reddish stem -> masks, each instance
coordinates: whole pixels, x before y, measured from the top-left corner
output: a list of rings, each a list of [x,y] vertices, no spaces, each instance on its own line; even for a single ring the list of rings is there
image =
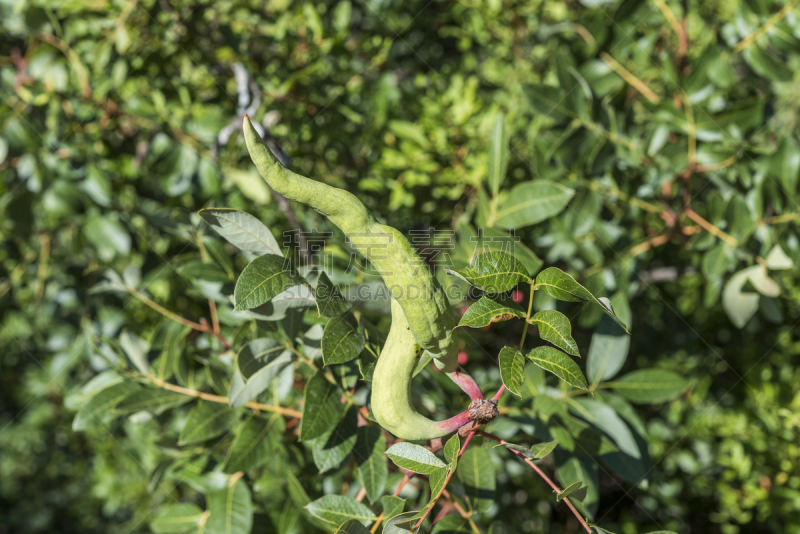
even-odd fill
[[[446,433],[454,432],[463,426],[471,422],[473,418],[469,410],[467,410],[452,418],[438,422],[438,426]]]
[[[492,398],[491,400],[495,401],[495,402],[499,401],[499,400],[503,393],[505,389],[505,384],[503,384]]]
[[[508,449],[510,450],[524,461],[557,493],[561,493],[561,491],[555,483],[531,460],[527,458],[520,452],[513,449]],[[571,510],[582,526],[587,532],[592,533],[591,529],[581,515],[570,501],[569,496],[563,500]],[[502,444],[509,444],[505,440],[484,431],[478,431],[479,434]]]
[[[460,369],[456,369],[456,371],[451,373],[446,374],[466,393],[467,393],[472,400],[485,398],[479,386],[471,376],[465,373]]]

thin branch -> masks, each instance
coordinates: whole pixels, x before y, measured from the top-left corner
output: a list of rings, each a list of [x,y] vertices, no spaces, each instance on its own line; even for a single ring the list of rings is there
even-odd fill
[[[800,0],[793,0],[788,3],[779,11],[769,19],[760,27],[754,32],[735,45],[733,49],[736,53],[740,52],[748,47],[756,40],[763,35],[779,22],[800,3]]]
[[[687,208],[684,213],[699,226],[713,235],[733,246],[737,247],[739,244],[738,240],[731,236],[703,218],[695,212],[691,208]]]
[[[643,82],[620,64],[604,51],[599,55],[603,61],[622,78],[630,85],[640,92],[647,99],[654,104],[658,104],[660,101],[660,97],[654,92]]]
[[[644,252],[648,250],[659,246],[668,242],[671,237],[669,233],[664,233],[651,238],[644,242],[630,249],[628,253],[629,257],[635,257]]]
[[[126,290],[133,296],[154,310],[168,318],[192,329],[202,332],[211,334],[219,340],[225,349],[230,349],[230,343],[222,336],[218,330],[218,323],[216,329],[211,327],[204,319],[200,322],[195,322],[185,318],[161,306],[142,293],[130,286],[125,286]],[[212,321],[215,314],[212,313]]]
[[[683,32],[681,25],[676,17],[664,0],[654,0],[654,2],[661,12],[677,36],[681,39]]]
[[[40,251],[36,281],[36,289],[34,295],[36,299],[41,299],[43,295],[48,266],[48,262],[50,255],[50,236],[46,233],[40,233]]]
[[[147,380],[161,388],[167,390],[184,395],[197,398],[211,402],[223,404],[229,404],[229,399],[226,397],[210,394],[169,383],[162,380],[151,375],[141,375]],[[252,401],[243,405],[251,409],[273,412],[292,417],[298,418],[302,418],[302,413],[292,409],[279,406],[268,405]]]
[[[513,449],[508,449],[510,450],[524,461],[557,493],[561,493],[561,491],[555,483],[531,460],[527,458],[520,452]],[[567,505],[578,520],[581,525],[587,532],[591,534],[593,532],[584,519],[571,502],[569,496],[563,500]],[[483,431],[477,431],[481,435],[502,444],[507,444],[507,442],[498,437]]]
[[[698,165],[695,169],[696,172],[704,172],[718,170],[729,166],[737,160],[737,156],[734,155],[722,161],[716,163],[704,165]]]

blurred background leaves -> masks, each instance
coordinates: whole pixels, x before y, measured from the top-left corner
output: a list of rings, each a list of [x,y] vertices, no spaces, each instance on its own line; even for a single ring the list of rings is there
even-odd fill
[[[136,293],[194,320],[208,315],[208,300],[232,293],[225,284],[249,261],[219,240],[194,212],[205,207],[238,208],[253,214],[278,236],[295,225],[257,175],[237,132],[242,114],[250,113],[280,146],[297,172],[349,190],[402,232],[431,228],[454,230],[460,247],[450,252],[455,269],[467,265],[471,250],[458,254],[478,227],[515,228],[524,245],[545,261],[569,271],[595,295],[614,296],[615,309],[630,307],[630,348],[617,376],[653,366],[688,376],[693,387],[676,401],[639,408],[626,422],[644,437],[654,465],[638,487],[603,469],[595,473],[598,522],[615,532],[633,533],[663,526],[679,532],[788,532],[797,527],[800,492],[798,433],[798,261],[798,114],[800,30],[796,1],[471,1],[467,2],[301,1],[240,2],[3,0],[0,4],[0,235],[0,366],[0,532],[158,532],[154,508],[198,492],[208,495],[209,508],[229,490],[258,510],[264,531],[303,531],[312,520],[289,512],[311,500],[302,488],[275,486],[275,480],[299,480],[315,494],[330,493],[342,477],[321,478],[312,462],[305,471],[226,486],[187,459],[168,469],[160,454],[175,447],[156,420],[124,418],[72,432],[73,417],[101,387],[125,332],[135,332],[163,362],[176,350],[163,341],[168,334],[198,362],[220,347],[211,336],[173,332],[147,302],[124,295]],[[471,448],[500,466],[490,517],[501,518],[491,532],[575,532],[565,510],[511,458]],[[470,370],[477,378],[499,381],[495,360],[511,327],[495,325],[490,332],[470,332]],[[573,336],[584,355],[616,342],[597,308],[572,306]],[[504,218],[503,212],[550,190],[559,209]],[[444,385],[428,377],[425,407],[455,414]],[[222,396],[227,393],[226,375],[214,365],[197,377]],[[294,207],[302,227],[335,231],[315,213]],[[555,467],[564,481],[582,465],[578,456],[562,462],[556,453]],[[237,347],[253,337],[244,324],[230,329]],[[534,419],[521,417],[514,426],[536,436]],[[196,516],[198,509],[160,509],[158,513]],[[296,443],[281,453],[296,459],[305,453]],[[538,293],[536,309],[554,308],[553,301]],[[347,250],[340,233],[325,248]],[[188,366],[175,379],[196,382]],[[519,522],[503,530],[502,519],[519,516]],[[216,268],[191,271],[213,257]],[[103,281],[113,292],[88,292]],[[120,347],[129,358],[135,340]],[[292,325],[279,327],[293,339]]]

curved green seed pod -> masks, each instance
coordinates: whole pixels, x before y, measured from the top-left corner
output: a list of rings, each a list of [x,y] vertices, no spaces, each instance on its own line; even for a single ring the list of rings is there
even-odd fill
[[[392,324],[389,335],[373,374],[372,410],[381,425],[400,438],[418,440],[440,438],[476,418],[472,409],[445,421],[435,422],[416,412],[410,402],[410,385],[414,369],[423,348],[433,357],[440,368],[474,400],[484,401],[482,393],[473,379],[458,369],[457,350],[453,332],[455,323],[449,303],[441,287],[404,236],[395,229],[378,223],[358,199],[350,193],[296,174],[282,166],[274,157],[245,115],[243,129],[248,150],[260,173],[270,186],[285,197],[309,206],[325,216],[345,233],[354,245],[378,270],[392,293]]]
[[[417,344],[428,352],[445,372],[454,372],[457,367],[457,346],[454,342],[453,330],[455,323],[450,305],[441,287],[406,238],[396,229],[378,223],[356,196],[348,192],[299,175],[283,167],[274,157],[245,115],[243,127],[245,139],[249,152],[261,175],[272,188],[287,198],[308,205],[326,217],[346,234],[357,248],[381,274],[388,288],[401,306]]]
[[[440,422],[436,422],[421,415],[413,408],[410,398],[410,388],[412,375],[422,350],[416,343],[402,309],[396,300],[392,298],[392,322],[389,334],[373,373],[373,383],[371,405],[374,416],[382,426],[396,436],[408,440],[418,440],[433,439],[446,435],[472,420],[468,411],[453,418]]]

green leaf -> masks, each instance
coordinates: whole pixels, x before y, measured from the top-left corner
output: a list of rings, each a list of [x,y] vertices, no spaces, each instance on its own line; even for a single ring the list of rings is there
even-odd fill
[[[484,511],[491,507],[494,501],[496,483],[494,463],[485,449],[478,447],[469,447],[463,455],[458,465],[457,474],[464,485],[464,489],[474,508],[479,511]]]
[[[402,442],[395,444],[386,451],[386,455],[399,467],[419,474],[428,475],[437,469],[447,466],[441,460],[428,450],[423,447],[407,442]]]
[[[184,404],[192,400],[192,397],[173,392],[168,390],[152,388],[143,388],[132,392],[116,405],[115,410],[122,413],[131,413],[146,410],[159,414],[170,408]]]
[[[336,495],[326,495],[318,499],[309,503],[306,508],[312,515],[331,525],[331,528],[336,528],[348,520],[358,520],[362,525],[367,526],[373,522],[375,517],[372,511],[365,505],[357,501],[353,498]]]
[[[501,299],[498,297],[487,297],[485,296],[468,308],[459,322],[458,326],[468,326],[474,328],[481,328],[495,322],[508,320],[515,317],[520,318],[524,317],[525,313],[523,309],[511,299]]]
[[[758,292],[767,297],[777,297],[780,293],[780,288],[768,275],[767,268],[757,263],[734,274],[724,287],[722,297],[723,307],[736,328],[742,328],[758,309],[759,301],[759,295],[750,291],[745,291],[746,285],[752,285]]]
[[[796,140],[790,136],[786,136],[781,143],[778,149],[769,159],[768,176],[779,183],[784,193],[792,199],[796,193],[798,177],[800,174],[800,149]]]
[[[314,461],[321,474],[340,465],[353,449],[356,443],[358,430],[358,417],[356,408],[352,405],[340,420],[338,424],[314,440],[311,444]]]
[[[489,140],[488,165],[487,181],[489,190],[494,197],[498,194],[500,187],[505,179],[508,165],[509,149],[509,144],[508,131],[505,127],[504,122],[504,117],[501,113],[497,113]]]
[[[93,395],[89,400],[82,404],[72,424],[73,431],[82,431],[110,420],[114,414],[113,409],[124,399],[133,392],[139,389],[139,386],[132,382],[128,381],[121,381],[104,388]]]
[[[179,271],[182,275],[191,280],[200,280],[219,283],[226,283],[234,280],[222,267],[214,263],[208,263],[200,261],[192,261],[182,266]]]
[[[582,481],[577,481],[564,488],[561,492],[553,492],[557,493],[556,501],[559,502],[563,499],[567,497],[571,497],[577,499],[578,501],[582,501],[586,498],[588,486],[584,485]]]
[[[429,481],[431,488],[431,495],[428,506],[433,506],[440,496],[445,487],[447,481],[447,477],[450,471],[448,467],[445,467],[434,470],[429,476]]]
[[[584,287],[576,282],[573,277],[557,268],[551,267],[539,273],[535,282],[535,289],[540,289],[546,294],[558,300],[572,302],[579,302],[584,301],[589,302],[598,306],[617,321],[627,332],[627,328],[623,322],[616,316],[610,303],[605,299],[602,301],[596,298]]]
[[[365,489],[370,502],[374,503],[382,496],[388,477],[388,468],[385,460],[386,442],[380,428],[376,426],[364,426],[358,428],[358,438],[353,453],[357,464],[359,480]]]
[[[531,84],[523,86],[523,92],[531,102],[538,113],[544,118],[549,118],[558,122],[564,121],[570,118],[576,118],[576,115],[566,107],[562,90],[556,87],[536,84]]]
[[[587,359],[587,373],[590,383],[594,384],[612,377],[621,369],[627,359],[630,343],[630,337],[616,321],[605,314],[601,319],[597,329],[593,336],[589,347]],[[631,316],[628,302],[619,292],[615,297],[615,308],[621,317],[627,320]]]
[[[464,238],[469,238],[469,243],[476,243],[470,254],[464,261],[468,262],[478,254],[493,251],[501,251],[511,254],[522,263],[528,274],[538,272],[543,264],[542,260],[527,246],[519,240],[519,236],[509,231],[492,228],[482,228],[479,235],[471,226],[464,225],[463,233],[459,230],[460,238],[465,240],[464,247],[468,241]]]
[[[342,524],[336,532],[336,534],[370,534],[370,532],[360,521],[353,519]]]
[[[721,241],[716,245],[704,253],[701,264],[701,270],[705,277],[712,277],[721,276],[736,265],[735,252],[734,247],[727,243]]]
[[[522,387],[525,378],[524,369],[525,360],[524,356],[521,352],[509,346],[505,346],[500,352],[498,358],[501,378],[507,389],[512,393],[521,397]]]
[[[182,534],[194,530],[195,532],[200,524],[203,512],[198,506],[190,503],[178,503],[159,507],[155,513],[155,517],[150,523],[150,527],[153,533],[158,534]]]
[[[236,304],[234,311],[248,310],[264,304],[274,297],[294,286],[306,283],[305,279],[298,274],[288,261],[279,256],[270,254],[258,257],[246,266],[237,280],[234,292],[234,299]]]
[[[199,400],[197,405],[190,411],[179,437],[179,444],[184,445],[202,442],[220,435],[230,430],[239,420],[239,413],[228,405]]]
[[[771,270],[785,270],[794,268],[794,262],[783,250],[780,245],[775,245],[770,251],[766,257],[765,260],[767,268]]]
[[[584,376],[577,364],[568,356],[559,350],[551,347],[544,346],[533,349],[527,356],[530,360],[538,366],[546,370],[551,372],[566,382],[574,387],[586,390],[588,389],[588,385]]]
[[[391,495],[385,495],[380,498],[384,519],[389,519],[401,514],[405,506],[405,500],[399,497]]]
[[[571,335],[571,325],[569,320],[560,312],[553,310],[544,310],[536,313],[528,322],[538,325],[540,337],[558,347],[571,355],[580,357],[578,347]]]
[[[457,432],[447,441],[444,447],[444,454],[449,466],[449,469],[454,472],[457,468],[458,456],[461,447],[459,438]]]
[[[222,237],[241,250],[258,255],[271,254],[283,257],[281,248],[267,227],[263,225],[260,221],[251,215],[234,209],[214,208],[207,208],[199,211],[199,215]]]
[[[182,350],[182,342],[190,330],[190,328],[169,319],[165,319],[159,326],[151,347],[160,350],[160,354],[157,359],[152,362],[152,371],[156,377],[162,380],[167,380],[172,377],[177,366]]]
[[[586,454],[571,454],[559,447],[554,453],[554,462],[556,466],[556,473],[563,486],[569,486],[579,481],[587,486],[587,494],[581,503],[575,502],[576,507],[585,510],[585,514],[591,517],[595,513],[599,499],[599,486],[598,473],[599,467],[595,459]]]
[[[531,460],[537,460],[545,457],[551,453],[555,449],[558,444],[558,440],[552,440],[554,441],[545,442],[534,445],[529,449],[518,445],[507,443],[503,445],[509,449],[519,452],[525,457]]]
[[[235,475],[230,478],[225,488],[206,494],[206,500],[210,514],[204,534],[250,534],[253,523],[254,509],[249,488],[241,478]]]
[[[434,524],[430,534],[468,534],[473,532],[467,519],[457,514],[448,515],[440,519]],[[497,530],[490,530],[489,533],[497,532]],[[498,532],[506,532],[505,530]]]
[[[335,426],[341,417],[342,409],[342,404],[340,403],[341,391],[338,387],[327,380],[322,371],[318,371],[306,383],[304,395],[304,409],[300,427],[300,440],[305,441],[318,438]]]
[[[335,317],[344,314],[352,307],[352,303],[346,300],[340,293],[337,288],[331,281],[328,275],[323,270],[319,276],[314,293],[319,316],[330,317]]]
[[[149,343],[142,339],[138,335],[128,330],[124,330],[119,337],[120,346],[136,369],[143,374],[148,374],[150,369],[150,365],[147,357],[147,353],[149,348]]]
[[[612,388],[632,402],[642,404],[667,402],[679,396],[688,386],[688,381],[683,377],[672,371],[657,369],[641,369],[627,374],[614,381],[604,383],[603,387]]]
[[[415,532],[412,527],[415,522],[419,519],[419,511],[409,511],[391,517],[385,524],[383,534],[408,534]]]
[[[640,457],[639,448],[631,430],[613,408],[597,400],[589,398],[577,398],[569,400],[571,410],[603,432],[617,445],[622,452],[636,459]]]
[[[284,369],[291,364],[292,358],[291,351],[281,344],[269,338],[260,338],[252,341],[244,346],[237,355],[237,365],[239,372],[234,374],[229,393],[229,402],[231,406],[236,407],[242,406],[251,401],[268,388]]]
[[[365,336],[359,332],[357,321],[351,313],[343,316],[334,317],[329,320],[325,327],[321,341],[323,360],[326,365],[345,363],[357,358],[365,346],[366,342]]]
[[[491,251],[477,255],[473,258],[469,266],[458,271],[446,270],[449,274],[457,276],[477,288],[492,294],[502,293],[511,289],[521,282],[530,282],[530,278],[524,266],[513,256],[503,251]]]
[[[228,452],[223,468],[223,472],[230,474],[240,471],[244,471],[262,465],[274,454],[272,449],[266,441],[269,433],[280,434],[284,426],[282,417],[278,414],[274,414],[268,418],[253,415],[246,420],[244,424],[239,430]]]
[[[556,215],[564,209],[574,195],[574,190],[547,180],[538,179],[516,185],[499,205],[494,222],[496,226],[503,228],[520,228],[538,223]]]

